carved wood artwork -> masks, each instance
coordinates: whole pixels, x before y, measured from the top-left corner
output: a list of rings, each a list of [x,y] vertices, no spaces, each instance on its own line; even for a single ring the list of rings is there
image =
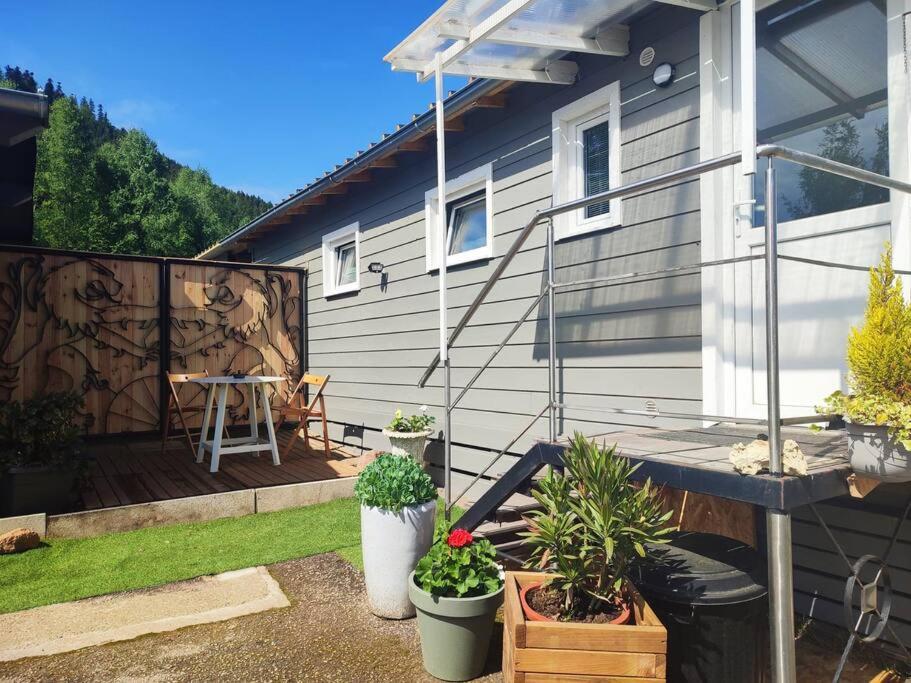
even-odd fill
[[[170,268],[171,370],[181,372],[209,371],[210,375],[225,375],[236,371],[251,374],[284,376],[294,380],[300,374],[300,288],[296,273],[247,269],[227,269],[222,265],[171,264]],[[231,424],[246,423],[248,412],[248,393],[232,388],[229,398]],[[188,405],[203,405],[205,392],[194,385],[186,387]],[[293,380],[269,390],[278,390],[283,400],[293,388]],[[196,416],[194,426],[201,422],[201,416]]]
[[[233,268],[220,264],[204,265],[159,259],[144,260],[43,251],[0,251],[0,401],[19,400],[47,391],[74,390],[84,395],[87,433],[96,434],[149,431],[159,429],[163,343],[161,336],[161,269],[167,270],[170,293],[168,320],[170,354],[169,369],[180,372],[208,370],[211,375],[239,372],[288,376],[293,381],[300,375],[300,280],[298,272],[251,267]],[[231,421],[239,424],[247,419],[246,398],[238,392],[232,398]],[[187,399],[201,403],[201,391],[188,386]]]

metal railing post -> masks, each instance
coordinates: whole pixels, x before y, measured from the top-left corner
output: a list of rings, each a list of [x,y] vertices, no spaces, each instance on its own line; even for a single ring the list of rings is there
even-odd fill
[[[547,245],[546,252],[547,264],[548,326],[548,355],[549,441],[554,442],[557,436],[556,397],[556,324],[555,301],[555,240],[553,219],[549,219],[547,229]]]
[[[447,259],[448,253],[446,195],[445,128],[445,121],[443,95],[443,76],[441,58],[439,52],[436,57],[435,72],[435,110],[437,169],[437,257],[439,261],[439,306],[440,344],[439,357],[443,365],[444,451],[444,479],[445,519],[449,522],[449,508],[452,493],[451,482],[451,370],[449,356],[447,286]]]
[[[769,508],[767,512],[767,524],[770,606],[770,642],[773,680],[777,683],[793,683],[796,679],[793,598],[791,519],[789,511]],[[766,221],[765,248],[767,389],[768,413],[768,441],[770,452],[770,471],[773,476],[783,476],[781,440],[779,340],[778,336],[779,312],[778,308],[777,191],[773,159],[769,158],[766,173],[766,192],[765,199]]]

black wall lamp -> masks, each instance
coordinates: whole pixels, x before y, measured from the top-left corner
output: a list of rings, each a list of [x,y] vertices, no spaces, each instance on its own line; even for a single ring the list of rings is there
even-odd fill
[[[384,264],[377,262],[371,262],[368,266],[368,271],[372,273],[379,274],[384,271]]]

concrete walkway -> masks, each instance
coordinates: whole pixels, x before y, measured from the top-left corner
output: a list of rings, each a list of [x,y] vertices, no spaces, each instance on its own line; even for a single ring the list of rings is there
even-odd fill
[[[0,615],[0,661],[10,661],[23,658],[63,653],[97,645],[136,638],[143,635],[176,630],[184,627],[236,618],[275,608],[288,607],[290,603],[278,585],[265,568],[257,567],[180,582],[156,588],[127,592]]]

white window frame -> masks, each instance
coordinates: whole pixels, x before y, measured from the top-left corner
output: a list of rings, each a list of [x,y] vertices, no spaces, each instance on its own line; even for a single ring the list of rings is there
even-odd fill
[[[491,258],[493,254],[493,240],[494,236],[493,225],[493,189],[492,164],[488,163],[446,182],[446,203],[447,209],[462,199],[483,191],[484,195],[487,230],[487,237],[485,246],[456,254],[448,254],[448,247],[451,236],[451,223],[447,218],[447,267]],[[440,264],[434,251],[439,243],[438,234],[438,200],[436,186],[425,193],[425,234],[426,242],[425,263],[426,271],[430,272],[438,269]]]
[[[553,112],[552,119],[553,204],[561,204],[584,196],[584,163],[582,139],[584,131],[605,121],[609,122],[609,184],[612,189],[621,185],[621,143],[620,82],[616,81]],[[622,199],[612,199],[609,212],[596,216],[586,218],[584,209],[554,217],[555,239],[564,239],[622,225]]]
[[[355,222],[323,236],[322,241],[323,276],[323,290],[325,298],[341,294],[360,291],[360,235],[359,222]],[[337,248],[352,241],[355,245],[356,275],[355,281],[341,286],[337,284],[338,270]]]

